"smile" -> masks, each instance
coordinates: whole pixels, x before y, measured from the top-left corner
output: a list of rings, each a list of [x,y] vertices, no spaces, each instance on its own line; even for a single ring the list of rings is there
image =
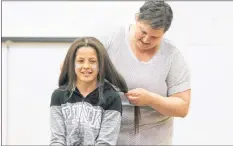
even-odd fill
[[[90,76],[88,75],[92,74],[92,71],[82,71],[84,72],[80,72],[85,76]]]

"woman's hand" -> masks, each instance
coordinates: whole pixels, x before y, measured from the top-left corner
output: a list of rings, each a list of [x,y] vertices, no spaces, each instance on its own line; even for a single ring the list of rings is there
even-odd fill
[[[126,98],[127,97],[130,102],[130,103],[134,104],[138,106],[147,106],[151,101],[151,92],[148,91],[142,88],[137,88],[135,89],[129,90],[128,93],[125,94]]]

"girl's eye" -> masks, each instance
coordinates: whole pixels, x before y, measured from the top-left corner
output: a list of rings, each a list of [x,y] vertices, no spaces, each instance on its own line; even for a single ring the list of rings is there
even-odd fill
[[[77,60],[78,63],[82,63],[84,61],[82,60]]]
[[[92,63],[93,63],[97,62],[94,60],[89,61]]]

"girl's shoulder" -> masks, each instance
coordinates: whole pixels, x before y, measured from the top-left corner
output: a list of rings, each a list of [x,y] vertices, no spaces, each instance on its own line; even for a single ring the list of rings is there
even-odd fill
[[[59,106],[61,105],[61,100],[64,96],[64,94],[65,94],[67,90],[66,89],[67,85],[62,85],[64,86],[60,86],[60,87],[55,89],[52,93],[51,97],[51,101],[50,106],[56,105]]]

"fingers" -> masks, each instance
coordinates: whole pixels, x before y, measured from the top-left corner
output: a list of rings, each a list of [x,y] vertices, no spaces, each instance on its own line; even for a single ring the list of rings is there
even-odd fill
[[[128,96],[126,97],[130,100],[137,100],[137,97],[133,96]]]
[[[137,105],[138,101],[138,98],[134,96],[127,96],[127,97],[130,102],[131,103]]]
[[[132,92],[128,91],[130,92],[124,94],[127,96],[139,96],[139,94],[134,92]]]

